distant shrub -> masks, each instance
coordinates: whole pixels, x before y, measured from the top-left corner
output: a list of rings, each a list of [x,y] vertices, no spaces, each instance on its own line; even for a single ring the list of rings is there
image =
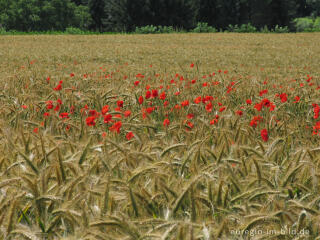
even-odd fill
[[[274,29],[273,31],[272,29],[272,32],[277,33],[288,33],[289,32],[289,28],[286,26],[283,27],[276,25]]]
[[[265,25],[264,27],[260,29],[260,32],[263,33],[270,33],[271,31],[267,28],[269,27]]]
[[[314,26],[314,22],[312,18],[297,18],[293,21],[296,31],[299,32],[309,32],[313,31]]]
[[[135,32],[135,33],[140,34],[150,34],[165,33],[169,33],[178,32],[171,26],[160,26],[146,25],[148,26],[136,27]]]
[[[0,27],[0,35],[3,35],[7,33],[6,29],[4,27]]]
[[[320,17],[317,17],[314,21],[313,28],[315,31],[320,31]]]
[[[84,34],[85,32],[78,28],[72,27],[68,27],[67,29],[66,27],[65,33],[70,34],[78,35],[80,34]]]
[[[244,33],[252,33],[257,32],[257,31],[256,27],[252,26],[249,22],[248,24],[242,24],[241,26],[235,25],[234,26],[230,24],[227,28],[228,33],[229,32]]]
[[[216,30],[215,28],[208,25],[208,23],[202,22],[198,22],[196,28],[195,27],[192,31],[196,33],[213,33],[217,32],[217,28]]]

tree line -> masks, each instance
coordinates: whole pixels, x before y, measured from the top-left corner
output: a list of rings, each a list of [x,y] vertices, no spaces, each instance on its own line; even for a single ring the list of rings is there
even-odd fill
[[[301,17],[312,16],[320,16],[320,0],[9,0],[0,0],[0,27],[7,30],[28,31],[63,31],[70,26],[84,30],[101,31],[130,32],[135,30],[135,28],[148,25],[163,26],[171,26],[175,28],[188,30],[194,28],[198,22],[206,22],[210,26],[224,30],[230,25],[238,25],[250,23],[257,28],[267,27],[270,29],[276,26],[286,26],[291,27],[293,19]]]

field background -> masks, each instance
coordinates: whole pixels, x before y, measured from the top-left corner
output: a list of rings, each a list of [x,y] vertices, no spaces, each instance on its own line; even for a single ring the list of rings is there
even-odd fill
[[[188,34],[81,36],[0,36],[0,239],[233,239],[246,239],[246,234],[234,234],[233,230],[251,231],[253,239],[292,239],[298,235],[289,231],[281,232],[285,227],[298,231],[309,231],[296,239],[315,239],[320,234],[319,165],[319,136],[312,136],[315,123],[312,104],[319,104],[320,67],[320,34],[244,34]],[[109,132],[109,125],[97,120],[96,126],[87,126],[81,111],[85,105],[99,112],[106,103],[113,109],[117,104],[117,100],[124,100],[124,109],[132,112],[129,118],[122,117],[122,128],[120,134]],[[148,100],[160,108],[145,119],[141,117],[141,108],[137,101],[138,96],[144,96],[147,85],[160,92],[166,90],[169,109],[188,99],[191,104],[179,111],[167,112],[160,99]],[[43,117],[47,101],[55,101],[62,99],[61,112],[69,112],[71,104],[75,106],[75,113],[67,119],[62,119],[53,109],[48,118]],[[216,96],[214,111],[209,112],[193,103],[196,96]],[[252,107],[265,96],[277,104],[275,112],[264,111],[259,113]],[[256,129],[248,125],[255,115],[261,115],[264,119]],[[260,139],[261,128],[268,128],[269,140],[265,142]],[[288,93],[288,102],[282,103],[274,94]],[[187,113],[193,113],[192,127],[185,126]],[[218,86],[202,87],[203,82],[220,81]],[[236,91],[226,94],[226,90],[231,82],[235,82]],[[220,114],[219,123],[212,125],[208,124],[216,114]],[[171,122],[167,128],[162,125],[167,113]],[[63,79],[62,91],[52,90]],[[244,113],[241,117],[234,114],[242,105]],[[220,113],[217,104],[220,100],[226,111]],[[128,141],[125,136],[130,130],[135,137]],[[258,95],[263,88],[270,91],[263,97]],[[293,104],[295,95],[302,97],[299,103]],[[252,99],[253,105],[247,107],[245,99]],[[117,110],[110,110],[113,115],[124,113]],[[192,79],[196,79],[194,86],[186,83]],[[277,234],[268,234],[268,230],[276,230]],[[171,79],[175,79],[177,84],[170,84]],[[145,78],[136,77],[140,72]],[[252,232],[261,229],[264,233]],[[133,86],[138,79],[139,85]],[[174,95],[179,90],[180,96]],[[209,77],[215,71],[215,76]]]

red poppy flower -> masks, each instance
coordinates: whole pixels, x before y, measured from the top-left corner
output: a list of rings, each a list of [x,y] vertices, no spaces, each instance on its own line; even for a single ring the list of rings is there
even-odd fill
[[[213,106],[211,102],[209,102],[205,107],[205,108],[207,112],[211,112],[213,108]]]
[[[53,101],[50,100],[46,102],[47,104],[46,108],[48,109],[46,110],[49,110],[53,108]]]
[[[69,118],[69,116],[68,112],[63,112],[65,113],[60,113],[59,117],[62,119],[67,118]]]
[[[210,122],[210,125],[216,125],[214,124],[218,123],[218,119],[216,117],[214,120],[213,118]]]
[[[142,96],[141,95],[138,99],[139,104],[141,105],[142,104],[144,100]]]
[[[170,122],[170,120],[166,118],[165,120],[164,118],[163,125],[165,127],[169,126]]]
[[[45,112],[43,115],[45,118],[51,115],[50,114],[49,112]]]
[[[239,110],[235,112],[237,113],[236,114],[240,116],[244,115],[243,114],[243,111]]]
[[[62,89],[62,85],[63,81],[59,81],[59,84],[53,89],[56,91],[60,91]]]
[[[254,107],[257,111],[261,111],[262,108],[262,104],[261,103],[257,103]]]
[[[117,101],[117,106],[120,108],[124,107],[123,106],[123,102],[124,101],[121,100]]]
[[[104,123],[108,123],[112,121],[112,115],[110,114],[108,114],[104,116]]]
[[[298,103],[300,101],[300,97],[298,96],[297,96],[293,99],[295,99],[294,103]]]
[[[194,103],[198,104],[202,101],[202,97],[200,96],[196,98],[195,97]]]
[[[189,105],[189,100],[184,100],[186,101],[181,102],[181,106],[184,107]]]
[[[259,92],[260,97],[261,96],[263,96],[263,95],[268,93],[268,90],[266,89]]]
[[[192,129],[194,126],[195,125],[191,122],[187,121],[187,123],[185,123],[189,126],[188,127]]]
[[[268,140],[268,134],[267,129],[262,129],[261,132],[261,137],[263,141],[267,142]]]
[[[126,117],[129,117],[131,115],[131,111],[130,110],[126,110],[124,113],[125,118]]]
[[[104,105],[101,111],[101,112],[104,116],[109,110],[109,105],[105,105],[105,107]]]
[[[312,104],[312,105],[314,109],[313,108],[314,114],[314,119],[317,119],[319,117],[320,109],[320,108],[318,104]]]
[[[54,111],[58,112],[60,110],[60,106],[61,105],[57,104],[54,110]]]
[[[159,97],[162,101],[163,100],[166,98],[166,93],[164,92],[162,92]]]
[[[252,104],[252,100],[251,99],[247,99],[246,102],[249,106],[250,105]]]
[[[39,128],[34,128],[33,131],[34,133],[38,133]]]
[[[122,122],[120,121],[116,122],[108,129],[112,132],[115,132],[120,133],[121,125],[122,127]]]
[[[147,91],[145,97],[147,99],[149,99],[151,96],[151,92],[149,91]]]
[[[271,102],[270,101],[270,100],[266,98],[261,101],[262,106],[269,107],[270,107]]]
[[[27,109],[27,106],[25,105],[20,106],[24,109]]]
[[[226,108],[227,107],[223,107],[219,109],[219,112],[223,112]]]
[[[287,101],[287,94],[285,93],[284,93],[280,94],[281,103],[282,101],[283,103]]]
[[[194,67],[194,63],[191,63],[190,66],[190,68],[193,68]]]
[[[154,111],[154,107],[148,107],[146,110],[146,112],[150,114]]]
[[[254,116],[250,123],[250,126],[255,128],[256,126],[257,128],[257,124],[261,121],[262,121],[263,118],[260,116]]]
[[[131,132],[128,132],[126,135],[127,140],[131,140],[134,136],[135,135]]]
[[[152,92],[152,97],[155,98],[158,96],[158,91],[155,89],[153,89]]]
[[[88,112],[89,116],[97,117],[99,115],[97,111],[95,110],[89,110],[89,114]]]
[[[189,119],[193,119],[194,118],[194,114],[190,113],[187,115],[188,120]]]
[[[134,82],[134,85],[137,86],[139,85],[140,81],[138,81],[138,80]]]
[[[86,124],[89,126],[95,126],[96,122],[95,124],[95,119],[97,119],[93,116],[90,116],[86,118]]]

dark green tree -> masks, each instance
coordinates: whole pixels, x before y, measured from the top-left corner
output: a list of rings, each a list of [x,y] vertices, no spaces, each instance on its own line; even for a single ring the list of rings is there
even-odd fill
[[[104,28],[103,24],[103,20],[106,16],[105,9],[106,3],[109,1],[107,0],[88,0],[88,3],[89,11],[91,15],[93,21],[93,25],[91,27],[98,31],[102,32]]]

